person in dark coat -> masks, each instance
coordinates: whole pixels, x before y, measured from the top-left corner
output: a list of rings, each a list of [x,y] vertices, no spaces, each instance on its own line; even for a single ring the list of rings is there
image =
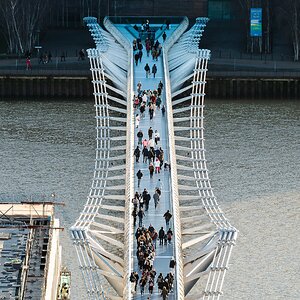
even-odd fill
[[[149,167],[150,177],[151,179],[153,177],[154,169],[153,163],[150,163]]]
[[[141,62],[143,54],[143,52],[140,48],[139,53],[139,61]]]
[[[151,105],[149,108],[149,114],[150,120],[152,120],[154,115],[154,109]]]
[[[161,110],[162,112],[162,116],[166,115],[165,114],[166,108],[165,110],[165,105],[163,105]]]
[[[136,226],[136,222],[137,214],[136,208],[135,207],[132,213],[133,218],[133,222],[134,228]]]
[[[172,257],[169,264],[169,267],[171,271],[171,274],[174,274],[174,269],[176,265],[176,261],[175,261],[174,257]]]
[[[140,152],[139,146],[137,146],[134,152],[134,154],[136,158],[136,162],[139,162],[140,154],[141,150]]]
[[[145,188],[142,195],[145,205],[145,211],[148,211],[149,205],[149,204],[151,197],[146,188]]]
[[[140,144],[141,146],[142,142],[143,134],[142,130],[138,130],[140,131],[137,133],[138,140],[138,144]]]
[[[153,130],[152,127],[149,127],[148,132],[149,139],[152,139],[153,134]]]
[[[150,68],[148,64],[147,62],[144,68],[144,69],[146,72],[146,78],[148,78],[150,74]]]
[[[136,53],[135,53],[134,57],[136,65],[137,67],[138,63],[139,59],[140,59],[139,52],[138,52]]]
[[[143,159],[143,163],[146,163],[148,158],[149,158],[149,151],[147,147],[145,145],[142,151]]]
[[[139,222],[139,227],[142,227],[143,226],[142,222],[143,224],[143,218],[145,215],[141,207],[140,208],[138,212]]]
[[[154,164],[155,153],[154,149],[152,146],[149,151],[149,156],[148,156],[151,163],[152,161]],[[151,175],[150,177],[152,177]]]
[[[158,89],[159,87],[162,91],[163,88],[163,84],[161,80],[158,85]]]
[[[157,68],[155,63],[152,67],[152,72],[154,77],[154,79],[157,72]]]
[[[156,190],[153,196],[154,201],[155,205],[155,210],[157,206],[159,201],[160,196],[159,195],[157,191],[158,190]]]
[[[146,111],[145,104],[142,104],[140,107],[140,111],[142,119],[144,117],[145,109]]]
[[[170,21],[168,18],[165,23],[166,23],[166,29],[169,30],[170,26]]]
[[[169,226],[169,222],[172,216],[172,215],[168,209],[163,216],[165,219],[167,228]]]
[[[143,172],[142,174],[141,170],[138,170],[137,174],[136,175],[138,179],[138,187],[140,187],[140,182],[143,176]]]
[[[161,229],[160,228],[158,236],[159,238],[159,245],[163,245],[163,241],[165,233],[164,229],[163,228],[162,226]]]

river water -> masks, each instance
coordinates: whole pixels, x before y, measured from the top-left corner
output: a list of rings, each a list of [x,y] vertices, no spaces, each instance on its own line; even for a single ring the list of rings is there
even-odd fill
[[[231,222],[239,231],[239,237],[230,262],[230,269],[225,278],[223,299],[300,299],[300,260],[299,256],[300,240],[298,230],[300,223],[300,107],[299,102],[287,101],[227,101],[207,100],[205,111],[206,156],[214,190],[220,205]],[[13,100],[0,102],[0,153],[1,157],[0,180],[0,201],[18,201],[31,198],[37,200],[43,199],[50,200],[51,193],[55,192],[57,201],[65,202],[65,207],[57,206],[56,213],[65,229],[61,236],[63,248],[63,262],[72,272],[72,295],[75,300],[84,298],[83,286],[77,263],[76,256],[69,237],[68,229],[78,216],[89,190],[93,173],[95,150],[95,126],[93,98],[82,101],[47,100],[41,101]]]

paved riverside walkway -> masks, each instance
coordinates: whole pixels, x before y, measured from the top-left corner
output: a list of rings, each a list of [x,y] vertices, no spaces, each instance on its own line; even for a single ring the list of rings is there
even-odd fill
[[[143,220],[143,226],[147,228],[151,224],[158,232],[162,226],[166,232],[170,227],[173,232],[173,216],[170,221],[169,228],[166,228],[166,223],[163,215],[169,209],[173,215],[170,194],[170,171],[162,168],[160,173],[154,174],[151,180],[148,166],[148,162],[144,164],[142,154],[138,163],[135,162],[135,191],[142,193],[145,187],[151,195],[151,198],[148,211],[145,211],[145,216]],[[134,89],[136,94],[137,84],[140,80],[142,84],[141,90],[156,90],[161,79],[165,88],[163,64],[162,61],[162,56],[159,56],[158,61],[152,61],[151,52],[148,58],[144,46],[143,53],[142,62],[136,66],[134,61]],[[150,121],[149,113],[147,108],[145,113],[145,117],[141,119],[139,127],[135,129],[135,149],[138,144],[137,136],[137,132],[141,129],[144,135],[143,139],[149,139],[148,134],[148,130],[151,125],[153,132],[153,139],[155,130],[159,130],[160,140],[157,146],[162,148],[164,152],[164,161],[169,161],[169,155],[167,137],[167,126],[166,113],[163,117],[160,109],[156,109],[154,118]],[[164,277],[170,272],[169,263],[174,253],[173,239],[170,244],[160,246],[158,238],[155,254],[154,267],[157,273],[155,279],[155,283],[151,300],[156,299],[162,299],[161,295],[159,294],[156,279],[161,272]],[[153,196],[158,179],[162,181],[162,191],[159,203],[155,210]],[[144,67],[147,62],[151,70],[154,63],[156,64],[157,68],[156,78],[153,78],[153,74],[147,79]],[[136,255],[137,247],[136,238],[134,237],[133,253],[134,257],[134,262],[133,271],[137,271],[141,279],[141,271],[139,271],[138,263]],[[148,281],[145,287],[145,294],[141,297],[139,285],[136,293],[132,299],[146,299],[150,295],[148,289]],[[134,38],[126,28],[118,25],[119,30],[132,42]],[[138,186],[136,174],[138,170],[142,171],[143,175],[139,189]],[[174,24],[170,29],[165,32],[169,37],[176,27]],[[165,101],[165,90],[163,89],[161,98],[162,100],[161,108]],[[172,291],[167,298],[170,300],[175,299],[175,295]],[[140,113],[139,109],[134,109],[134,118],[137,113]],[[175,286],[176,277],[174,280],[173,290]],[[162,37],[158,42],[163,43]],[[138,224],[138,216],[137,218],[137,226]]]

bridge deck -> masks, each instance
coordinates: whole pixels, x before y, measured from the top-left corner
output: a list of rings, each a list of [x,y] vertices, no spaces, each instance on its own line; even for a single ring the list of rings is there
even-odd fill
[[[162,169],[160,174],[154,174],[151,180],[148,168],[148,163],[143,163],[142,155],[139,162],[135,164],[135,174],[141,169],[143,176],[139,189],[136,175],[135,178],[135,191],[142,193],[145,187],[151,195],[151,198],[148,211],[145,211],[145,216],[143,220],[143,226],[148,228],[150,224],[158,231],[162,227],[167,231],[165,220],[162,215],[169,209],[172,215],[172,205],[170,195],[170,171]],[[162,60],[162,56],[158,56],[158,61],[152,61],[151,52],[148,58],[144,46],[142,61],[138,66],[134,65],[134,87],[136,92],[138,82],[141,81],[142,85],[142,90],[153,90],[157,89],[158,84],[161,79],[165,87],[163,65]],[[141,119],[139,127],[135,129],[135,148],[138,144],[136,133],[141,129],[144,135],[143,139],[148,137],[148,130],[151,125],[153,131],[158,130],[160,137],[160,141],[157,146],[162,148],[164,152],[164,161],[169,161],[169,156],[167,134],[167,126],[166,115],[162,116],[161,110],[156,109],[154,118],[150,121],[148,108],[145,113],[145,117]],[[164,277],[170,272],[169,265],[171,258],[174,254],[174,247],[173,243],[161,246],[158,240],[155,254],[154,267],[157,273],[153,293],[150,299],[161,299],[156,282],[158,276],[161,272]],[[157,208],[155,210],[153,196],[158,178],[162,183],[162,194]],[[146,78],[144,67],[148,63],[151,70],[154,63],[156,64],[157,68],[156,78],[151,74],[150,78]],[[136,239],[134,239],[133,251],[134,259],[134,263],[133,270],[138,272],[141,279],[141,277],[136,256],[136,250],[137,248]],[[117,25],[122,34],[128,38],[132,42],[135,37],[127,30],[125,26]],[[148,283],[145,287],[145,295],[141,296],[139,287],[133,299],[144,299],[149,296]],[[170,36],[175,29],[177,25],[171,25],[169,30],[166,31],[167,36]],[[175,299],[175,295],[172,291],[167,298],[170,300]],[[165,101],[165,92],[163,88],[162,95],[162,101],[161,108]],[[169,227],[173,230],[173,218],[171,218]],[[135,109],[135,115],[139,113],[139,109]],[[158,42],[163,43],[161,36]],[[174,278],[174,285],[176,282],[176,278]],[[137,227],[138,225],[138,217],[137,219]]]

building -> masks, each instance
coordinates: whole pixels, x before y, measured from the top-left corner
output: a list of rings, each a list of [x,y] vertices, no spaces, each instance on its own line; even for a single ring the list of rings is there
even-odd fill
[[[19,299],[33,299],[52,300],[57,298],[57,294],[60,277],[61,261],[61,248],[59,240],[59,220],[54,217],[54,205],[49,202],[23,202],[19,203],[0,203],[0,210],[1,213],[0,220],[0,299],[6,300]]]

